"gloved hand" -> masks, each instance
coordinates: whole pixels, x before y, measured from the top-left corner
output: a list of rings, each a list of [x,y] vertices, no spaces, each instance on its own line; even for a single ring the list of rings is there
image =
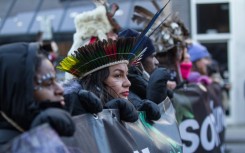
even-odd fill
[[[31,128],[33,128],[45,123],[49,123],[54,130],[61,136],[71,136],[74,134],[75,130],[75,125],[69,113],[61,109],[55,108],[49,108],[45,110],[40,112],[34,119],[31,124]]]
[[[161,103],[166,97],[167,95],[167,85],[166,87],[167,82],[170,78],[170,74],[168,70],[164,68],[157,68],[151,75],[149,80],[147,90],[147,94],[146,99],[148,99],[156,103],[157,104]]]
[[[82,88],[78,93],[79,99],[81,104],[86,110],[87,111],[91,113],[97,113],[102,111],[103,107],[101,102],[99,98],[92,92],[86,90],[82,90]]]
[[[75,115],[80,115],[86,113],[97,113],[102,111],[103,107],[101,102],[99,98],[93,93],[86,90],[81,89],[78,91],[74,92],[64,95],[66,104],[66,108],[70,113],[70,114],[74,116]]]
[[[146,112],[146,116],[148,120],[156,120],[160,119],[161,115],[160,110],[158,106],[158,105],[151,101],[146,99],[147,100],[143,100],[141,106],[137,109],[140,111],[144,111]]]
[[[105,104],[104,108],[111,109],[118,109],[119,111],[121,121],[122,120],[128,122],[134,122],[138,120],[138,111],[137,111],[132,103],[125,99],[119,98],[115,98],[117,99],[114,99],[110,101]]]

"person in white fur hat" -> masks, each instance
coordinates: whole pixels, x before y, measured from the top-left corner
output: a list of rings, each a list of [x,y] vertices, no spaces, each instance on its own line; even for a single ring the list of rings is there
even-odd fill
[[[103,39],[107,40],[109,38],[113,39],[117,39],[117,34],[120,29],[121,28],[113,18],[115,12],[119,9],[118,5],[114,3],[107,7],[109,5],[104,3],[98,3],[98,2],[94,4],[96,4],[96,8],[94,10],[88,11],[82,13],[77,15],[74,19],[74,23],[75,25],[76,31],[73,36],[73,43],[67,55],[71,55],[76,50],[80,47],[89,44],[93,43],[98,40],[103,40]],[[65,73],[65,81],[67,81],[73,78],[72,74]]]

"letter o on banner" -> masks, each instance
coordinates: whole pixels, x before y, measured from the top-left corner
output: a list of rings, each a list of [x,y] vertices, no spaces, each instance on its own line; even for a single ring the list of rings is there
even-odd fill
[[[204,121],[201,127],[201,143],[204,149],[208,151],[212,150],[215,146],[215,142],[217,138],[217,137],[214,125],[212,122],[212,120],[210,116],[207,116]],[[211,138],[212,139],[208,140],[208,129],[210,126],[211,134]]]

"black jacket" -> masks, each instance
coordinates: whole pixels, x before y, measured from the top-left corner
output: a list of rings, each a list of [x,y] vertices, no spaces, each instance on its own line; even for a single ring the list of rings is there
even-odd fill
[[[164,76],[165,70],[161,68],[154,71],[150,77],[148,81],[137,67],[132,67],[129,69],[129,73],[128,77],[131,82],[131,85],[129,97],[128,97],[130,102],[131,101],[137,110],[146,112],[146,118],[149,120],[158,120],[161,116],[160,109],[157,104],[158,104],[163,101],[166,97],[166,80]]]

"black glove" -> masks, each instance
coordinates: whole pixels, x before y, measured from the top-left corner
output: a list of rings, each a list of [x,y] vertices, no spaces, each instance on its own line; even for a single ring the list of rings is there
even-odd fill
[[[66,104],[66,108],[70,113],[70,114],[74,116],[76,115],[80,115],[86,113],[97,113],[102,111],[102,107],[103,108],[100,100],[94,93],[81,89],[81,90],[64,95]]]
[[[130,87],[130,91],[131,91],[137,95],[142,99],[146,99],[146,89],[148,84],[148,80],[146,80],[143,76],[142,72],[140,72],[139,68],[133,66],[129,68],[129,71],[128,78],[130,82],[133,82]]]
[[[115,98],[117,99],[114,99],[106,103],[104,107],[108,109],[118,109],[119,111],[121,121],[122,120],[128,122],[134,122],[138,120],[138,111],[137,111],[132,103],[125,99],[119,98]]]
[[[101,102],[99,98],[93,93],[89,91],[85,90],[80,90],[78,93],[79,98],[80,102],[82,105],[88,112],[93,113],[97,113],[102,111],[103,107]]]
[[[171,100],[173,97],[173,91],[168,89],[167,90],[167,95]]]
[[[170,74],[168,70],[164,68],[157,68],[151,75],[148,83],[147,92],[147,98],[145,99],[148,99],[156,103],[157,104],[161,103],[166,97],[167,95],[167,84],[166,86],[168,79],[169,81],[170,75]]]
[[[61,109],[55,108],[49,108],[39,113],[34,119],[31,124],[31,128],[33,128],[40,125],[45,123],[49,123],[56,132],[61,136],[71,136],[74,134],[75,130],[75,125],[69,113]]]
[[[143,100],[141,106],[137,109],[140,111],[144,111],[146,112],[146,116],[148,120],[156,120],[160,119],[161,115],[160,110],[158,106],[158,105],[153,102],[149,100]]]

